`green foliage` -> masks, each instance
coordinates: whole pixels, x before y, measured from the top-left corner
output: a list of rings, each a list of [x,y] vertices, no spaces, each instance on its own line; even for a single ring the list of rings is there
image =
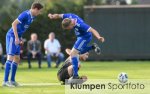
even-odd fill
[[[58,0],[51,2],[51,0],[46,0],[41,3],[44,3],[45,7],[43,11],[43,14],[37,17],[35,21],[34,21],[30,27],[26,32],[23,37],[27,39],[28,41],[30,38],[30,34],[33,33],[33,32],[38,34],[39,38],[39,40],[41,40],[42,44],[48,38],[48,34],[51,32],[55,32],[56,36],[56,37],[60,42],[62,46],[62,48],[63,52],[66,47],[67,47],[71,48],[73,44],[75,39],[74,32],[68,31],[64,31],[61,27],[61,19],[59,20],[50,20],[48,17],[48,13],[74,13],[82,17],[83,19],[83,5],[78,3],[67,0],[62,0],[60,1]],[[12,2],[6,2],[3,4],[2,4],[0,12],[1,13],[0,17],[1,21],[0,22],[0,34],[2,34],[2,38],[1,36],[0,43],[1,41],[4,47],[5,44],[5,37],[6,33],[11,26],[11,24],[13,21],[19,14],[20,13],[25,10],[30,9],[31,3],[32,5],[33,0],[9,0]]]
[[[0,0],[1,4],[0,2],[0,32],[1,38],[0,36],[0,41],[3,45],[4,51],[5,49],[5,37],[7,32],[11,26],[11,22],[12,23],[14,19],[16,19],[20,12],[29,8],[31,3],[34,1],[26,0]]]

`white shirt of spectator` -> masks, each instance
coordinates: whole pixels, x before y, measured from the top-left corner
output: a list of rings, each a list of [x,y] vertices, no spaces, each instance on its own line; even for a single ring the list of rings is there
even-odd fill
[[[58,40],[56,39],[55,38],[52,42],[50,39],[47,39],[44,43],[44,48],[48,50],[50,53],[57,53],[60,49],[61,46]],[[47,51],[44,53],[48,54]]]

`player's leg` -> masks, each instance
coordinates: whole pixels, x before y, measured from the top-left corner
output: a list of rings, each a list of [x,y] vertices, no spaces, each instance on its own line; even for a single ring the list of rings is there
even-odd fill
[[[71,64],[68,68],[68,73],[70,76],[70,78],[73,74],[73,66]],[[78,64],[78,70],[82,67],[80,66],[82,65]]]
[[[87,76],[82,76],[78,77],[78,79],[76,79],[73,81],[71,83],[76,83],[81,84],[87,81]],[[73,66],[72,65],[68,67],[68,74],[70,75],[70,79],[69,77],[70,80],[72,78],[73,70]],[[80,66],[82,65],[78,64],[78,70],[82,67]],[[70,84],[70,82],[68,79],[67,85],[68,84]]]
[[[81,48],[80,54],[83,54],[92,50],[93,50],[99,55],[101,52],[101,50],[99,46],[95,43],[93,43],[93,45],[85,47],[82,49]]]
[[[15,82],[15,77],[18,66],[20,60],[20,56],[19,55],[15,55],[14,58],[12,65],[11,80],[13,82]]]
[[[78,62],[79,58],[78,55],[79,57],[79,51],[74,48],[70,51],[72,52],[70,54],[71,58],[73,67],[73,78],[78,78],[78,64],[79,60]]]
[[[90,38],[86,39],[88,38],[84,38],[82,39],[86,40],[84,44],[80,50],[80,54],[83,54],[92,50],[96,50],[94,51],[99,55],[101,53],[101,49],[99,47],[96,43],[91,44],[93,45],[88,46],[89,43],[91,42],[92,38],[91,36]]]
[[[12,65],[11,78],[11,84],[15,86],[19,86],[19,85],[16,81],[15,79],[16,75],[16,70],[17,72],[18,65],[20,61],[20,45],[16,45],[16,53],[15,53],[13,61],[11,67]]]
[[[8,35],[6,35],[6,45],[7,59],[5,65],[4,79],[3,86],[8,86],[8,87],[12,86],[9,82],[9,78],[8,80],[11,68],[12,61],[13,61],[15,51],[14,53],[15,49],[14,48],[15,43],[14,45],[14,38]]]
[[[85,54],[83,53],[89,52],[89,51],[94,49],[94,46],[92,45],[88,46],[88,45],[91,41],[92,40],[92,36],[88,38],[81,38],[82,41],[83,39],[82,44],[83,45],[81,45],[76,49],[80,50],[80,54]]]
[[[70,55],[72,60],[73,70],[73,78],[78,78],[78,66],[79,58],[79,54],[82,48],[84,48],[87,44],[88,42],[87,41],[88,39],[87,39],[80,37],[79,37],[75,43],[73,49],[71,51]],[[92,38],[89,38],[89,40],[90,41]]]
[[[13,60],[13,56],[9,55],[8,54],[7,59],[5,65],[4,79],[3,86],[7,86],[9,87],[13,86],[9,83],[9,78],[8,80],[11,68],[11,64]]]
[[[85,48],[81,50],[80,53],[81,54],[85,54],[85,53],[95,49],[93,45],[91,46],[83,47]]]

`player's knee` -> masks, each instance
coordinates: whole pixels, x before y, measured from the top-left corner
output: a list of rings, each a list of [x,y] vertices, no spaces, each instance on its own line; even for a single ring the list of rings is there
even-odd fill
[[[78,55],[78,53],[72,51],[70,54],[71,57],[77,57]]]
[[[7,58],[8,59],[6,60],[13,61],[14,56],[8,55]]]
[[[74,51],[73,53],[72,51],[70,54],[71,57],[74,57],[75,55]]]
[[[70,54],[71,57],[79,56],[78,55],[79,52],[77,50],[73,49]]]

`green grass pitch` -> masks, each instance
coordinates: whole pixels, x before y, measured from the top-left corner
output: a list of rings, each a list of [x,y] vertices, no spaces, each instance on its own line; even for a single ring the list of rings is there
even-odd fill
[[[23,65],[19,65],[19,69],[18,69],[16,78],[19,83],[23,84],[23,86],[14,88],[9,88],[0,86],[0,94],[63,94],[65,93],[64,86],[60,85],[59,84],[56,74],[58,69],[54,68],[48,69],[47,66],[46,62],[43,62],[42,69],[38,69],[37,66],[38,66],[36,62],[32,63],[32,69],[28,69],[27,66],[27,62],[24,62]],[[81,63],[82,65],[82,66],[79,73],[81,74],[79,75],[87,75],[88,77],[88,79],[117,79],[117,77],[120,72],[124,72],[128,73],[129,79],[150,79],[150,61],[111,61],[105,62],[107,61],[103,61],[98,62],[85,62]],[[0,80],[2,84],[4,71],[2,70],[0,70]],[[51,84],[53,85],[50,85]]]

